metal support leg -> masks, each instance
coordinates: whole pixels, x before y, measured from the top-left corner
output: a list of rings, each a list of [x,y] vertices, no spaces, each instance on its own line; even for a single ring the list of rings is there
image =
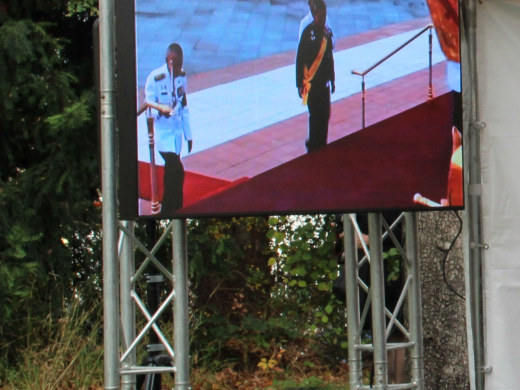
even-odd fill
[[[410,212],[405,213],[406,221],[406,251],[409,262],[407,265],[408,273],[411,277],[411,283],[408,292],[408,299],[409,321],[410,339],[415,345],[410,351],[411,371],[411,380],[413,384],[417,385],[417,390],[425,390],[424,375],[423,333],[422,324],[421,289],[420,276],[419,254],[417,228],[417,217],[416,213]]]
[[[115,16],[113,0],[101,0],[99,5],[100,17],[100,73],[102,162],[102,193],[103,197],[102,212],[103,240],[103,285],[104,317],[104,386],[106,390],[113,390],[120,389],[119,338],[119,269],[117,248],[118,234],[116,180],[116,153],[115,118],[115,74],[114,70],[115,56],[114,16]]]
[[[388,370],[387,353],[386,330],[385,304],[384,287],[384,274],[381,233],[382,225],[380,214],[371,213],[369,216],[369,234],[371,261],[370,268],[372,307],[372,332],[374,352],[374,388],[378,390],[386,390],[388,387]]]
[[[188,281],[187,258],[187,235],[186,220],[173,220],[173,260],[174,282],[175,297],[174,304],[174,344],[176,373],[175,378],[175,390],[186,390],[191,389],[189,374],[189,331],[188,308]]]
[[[135,270],[135,265],[134,246],[132,241],[122,232],[122,241],[120,259],[120,274],[121,310],[122,336],[124,341],[125,349],[132,344],[136,336],[135,311],[135,304],[131,296],[131,292],[133,288],[132,278]],[[135,375],[122,375],[121,380],[121,390],[135,390],[136,379]],[[136,365],[136,354],[134,349],[127,359],[121,364],[124,370]],[[131,232],[134,232],[134,222],[123,222],[124,226]]]
[[[359,328],[360,324],[359,311],[359,289],[357,281],[358,277],[358,266],[357,251],[354,226],[346,213],[343,217],[344,237],[345,263],[345,276],[347,296],[347,315],[348,345],[349,377],[350,389],[356,389],[358,385],[362,385],[362,366],[361,351],[356,348],[356,344],[361,344]]]

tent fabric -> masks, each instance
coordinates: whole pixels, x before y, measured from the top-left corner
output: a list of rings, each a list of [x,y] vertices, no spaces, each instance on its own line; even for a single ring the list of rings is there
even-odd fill
[[[520,322],[520,159],[520,76],[518,71],[520,64],[520,1],[485,0],[477,9],[477,61],[480,119],[487,126],[481,133],[483,234],[485,243],[489,244],[489,249],[484,252],[484,296],[486,365],[492,366],[492,372],[486,375],[486,390],[520,390],[520,338],[517,333]]]

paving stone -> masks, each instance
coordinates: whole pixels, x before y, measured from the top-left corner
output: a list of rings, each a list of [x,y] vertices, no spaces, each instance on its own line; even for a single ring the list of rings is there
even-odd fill
[[[139,45],[138,72],[138,86],[142,88],[149,72],[162,64],[164,53],[170,43],[177,42],[181,44],[185,52],[185,63],[191,74],[210,71],[231,63],[220,58],[230,56],[229,47],[241,52],[232,57],[231,64],[265,57],[297,47],[299,22],[309,11],[305,0],[180,0],[174,1],[136,0],[136,16],[139,26],[137,37]],[[425,0],[327,0],[329,18],[333,27],[336,39],[356,34],[387,25],[426,16],[428,12]],[[222,40],[229,41],[221,45]]]

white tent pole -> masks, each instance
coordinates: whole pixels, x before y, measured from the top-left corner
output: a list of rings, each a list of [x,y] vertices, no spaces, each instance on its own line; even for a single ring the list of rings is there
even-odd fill
[[[469,242],[465,242],[469,256],[469,278],[470,282],[469,289],[470,294],[467,300],[470,310],[470,317],[473,343],[475,370],[475,390],[484,390],[484,369],[485,364],[484,345],[482,283],[482,259],[483,241],[482,237],[481,172],[480,139],[480,131],[484,126],[480,121],[479,114],[477,64],[477,44],[476,39],[477,17],[477,0],[466,0],[463,5],[468,43],[469,77],[470,81],[469,122],[467,134],[467,150],[466,157],[468,192],[466,210],[464,214],[469,230],[468,234]]]

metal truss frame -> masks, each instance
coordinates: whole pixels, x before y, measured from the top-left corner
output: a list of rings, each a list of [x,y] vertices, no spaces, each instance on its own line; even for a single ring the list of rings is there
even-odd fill
[[[149,251],[134,235],[134,223],[127,221],[118,223],[119,235],[117,249],[120,278],[110,281],[111,285],[120,286],[120,296],[108,293],[104,295],[105,304],[115,308],[117,314],[120,306],[120,316],[115,315],[109,316],[105,312],[105,332],[110,332],[112,338],[115,329],[120,329],[120,337],[115,339],[116,349],[105,343],[105,362],[117,362],[109,371],[105,371],[105,389],[134,390],[136,385],[136,375],[175,373],[175,390],[186,390],[191,389],[189,377],[189,349],[188,296],[187,248],[186,220],[172,220],[153,249]],[[152,264],[164,277],[173,283],[173,289],[155,313],[149,313],[134,287],[139,278],[144,276],[144,270]],[[150,329],[154,331],[162,345],[158,347],[164,349],[172,359],[173,367],[139,366],[136,362],[136,348]],[[173,302],[174,308],[174,342],[172,347],[156,323],[162,312]],[[161,264],[154,255],[165,242],[172,235],[173,253],[173,273]],[[136,336],[136,308],[140,310],[147,322]],[[135,248],[147,257],[136,271],[135,267]],[[118,317],[117,322],[111,322]],[[106,386],[111,382],[111,387]]]
[[[102,167],[102,187],[103,191],[102,220],[103,226],[104,362],[105,382],[103,387],[107,390],[132,389],[132,376],[140,370],[136,368],[134,350],[129,348],[137,338],[135,334],[135,305],[142,306],[130,293],[139,271],[133,275],[133,244],[145,252],[148,261],[158,266],[153,254],[133,240],[132,224],[127,222],[119,224],[117,217],[115,102],[115,19],[114,0],[99,0],[100,24],[100,72]],[[370,299],[374,329],[372,346],[362,346],[359,336],[360,325],[368,313],[367,306],[359,318],[358,266],[355,236],[356,230],[347,214],[344,219],[348,312],[350,381],[351,389],[365,389],[361,382],[361,349],[372,348],[376,365],[375,376],[375,389],[424,389],[423,355],[416,215],[406,212],[406,262],[408,277],[400,302],[408,295],[409,317],[409,330],[405,329],[384,306],[382,256],[381,215],[370,214],[370,247],[371,277]],[[465,162],[469,169],[466,179],[470,188],[466,198],[468,208],[464,216],[469,231],[468,238],[475,247],[466,251],[469,265],[470,318],[475,368],[472,374],[476,390],[482,390],[486,384],[482,368],[485,362],[482,298],[482,207],[479,189],[481,184],[479,120],[476,57],[476,0],[461,1],[465,18],[470,78],[469,125],[465,135]],[[173,245],[173,265],[174,293],[170,296],[174,303],[174,322],[175,390],[189,389],[186,244],[186,221],[175,219],[172,223]],[[412,361],[412,383],[393,385],[388,384],[387,350],[409,347]],[[389,327],[397,326],[410,341],[396,345],[387,343],[386,336],[389,332],[385,316],[390,318]],[[148,328],[155,329],[154,324],[157,314],[143,313],[149,319]],[[126,356],[121,362],[120,349],[120,332]],[[118,247],[118,230],[123,231],[125,238]],[[121,287],[119,283],[119,253],[121,257]],[[391,228],[387,234],[392,237]]]
[[[424,390],[424,364],[422,322],[420,276],[417,234],[417,217],[414,212],[403,213],[390,227],[380,214],[369,214],[369,233],[370,251],[357,224],[355,214],[347,214],[343,215],[347,304],[348,356],[350,375],[350,390],[371,389],[362,383],[362,351],[373,351],[374,367],[374,389],[382,390],[393,389],[413,389]],[[386,238],[391,239],[403,258],[407,272],[405,283],[393,313],[385,305],[383,256],[382,243]],[[411,364],[411,383],[388,384],[388,350],[409,349]],[[370,308],[372,315],[372,344],[362,344],[362,330]],[[402,248],[392,230],[405,219],[406,248]],[[408,329],[396,319],[407,295],[408,301]],[[370,288],[359,276],[359,269],[367,260],[370,264]],[[406,341],[393,343],[386,342],[394,326],[398,328],[405,337]],[[369,295],[360,315],[359,287]],[[357,242],[360,242],[366,255],[358,261]],[[385,234],[380,234],[383,228]]]
[[[344,215],[345,270],[347,294],[348,357],[350,370],[350,388],[362,390],[371,388],[362,384],[362,351],[372,351],[374,356],[374,388],[379,390],[396,389],[413,389],[424,390],[424,369],[420,278],[417,233],[417,218],[415,213],[403,213],[390,227],[380,214],[369,214],[369,248],[356,222],[355,214]],[[175,390],[191,390],[189,375],[189,347],[187,245],[186,220],[173,220],[169,224],[153,249],[149,251],[134,235],[133,222],[115,222],[119,233],[116,248],[115,272],[105,273],[104,284],[117,288],[107,288],[104,293],[105,311],[107,306],[114,308],[112,313],[105,312],[105,364],[112,364],[109,371],[105,370],[105,389],[135,390],[136,374],[152,374],[175,373]],[[390,239],[401,254],[407,270],[407,276],[396,307],[392,312],[385,307],[383,257],[382,246],[384,239]],[[134,288],[136,282],[144,273],[144,269],[152,264],[163,276],[174,284],[174,288],[155,313],[149,313]],[[136,364],[136,347],[150,328],[154,331],[174,363],[172,367],[141,367]],[[410,349],[411,369],[411,383],[388,384],[388,350]],[[174,346],[172,347],[156,323],[161,313],[173,301],[174,303]],[[155,254],[172,234],[173,254],[173,274],[158,261]],[[372,344],[361,344],[362,330],[370,308],[372,312]],[[406,244],[404,249],[392,230],[405,219]],[[408,330],[397,318],[397,314],[408,296]],[[367,260],[370,264],[370,287],[360,279],[358,270]],[[388,343],[387,340],[394,326],[406,337],[404,342]],[[136,336],[136,305],[148,321]],[[363,288],[368,295],[366,303],[360,316],[359,297],[359,288]],[[135,248],[147,257],[139,268],[135,269]],[[356,235],[366,255],[358,261]],[[112,264],[105,262],[105,270]]]

